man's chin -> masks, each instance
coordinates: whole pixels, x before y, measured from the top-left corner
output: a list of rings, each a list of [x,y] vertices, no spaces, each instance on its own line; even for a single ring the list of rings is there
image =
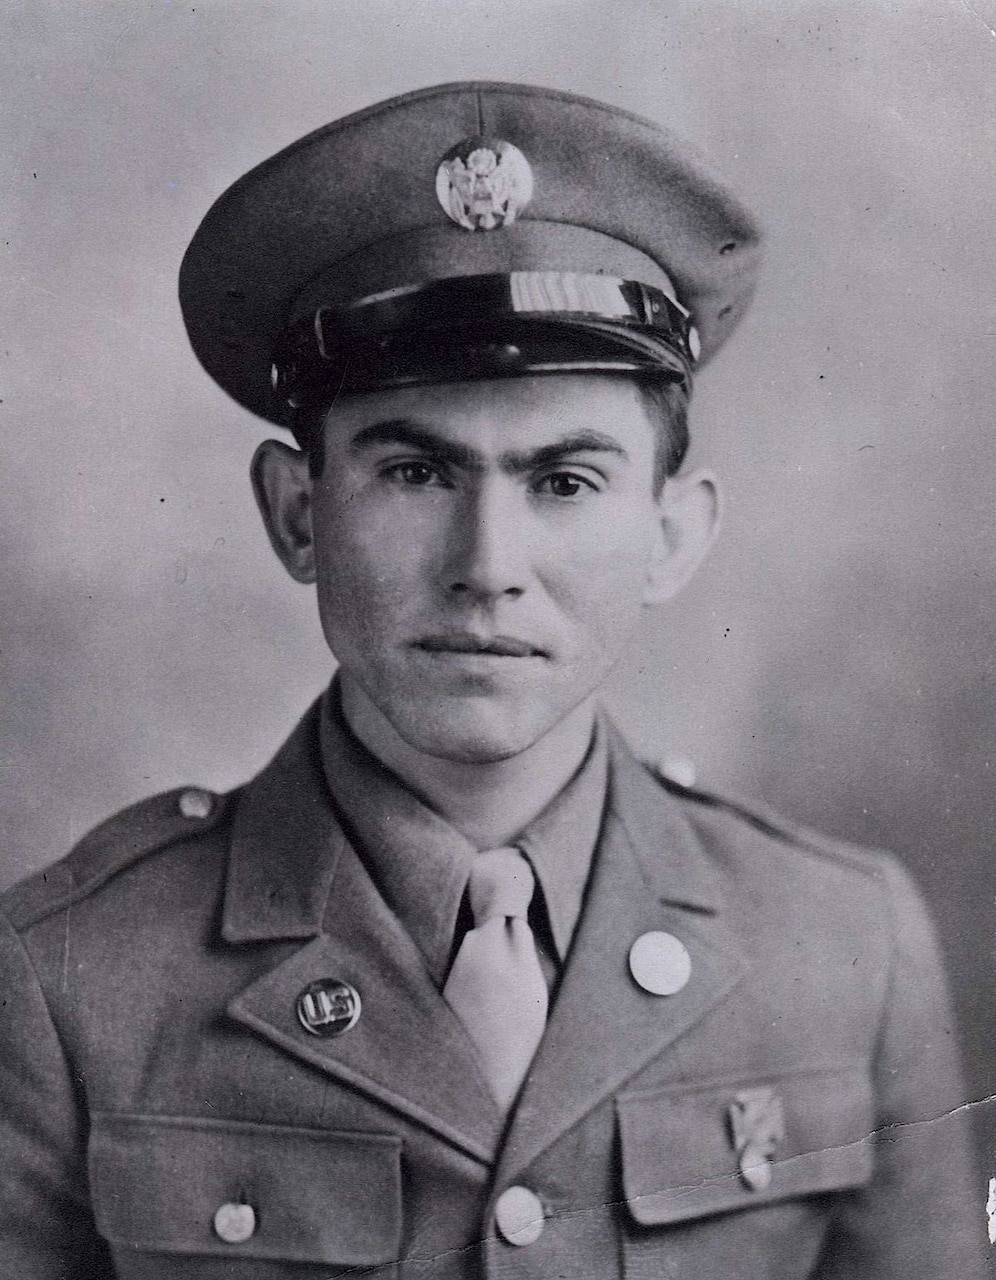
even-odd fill
[[[429,756],[459,764],[482,765],[496,764],[514,758],[536,744],[552,726],[531,714],[507,709],[484,708],[479,704],[468,706],[421,706],[416,713],[393,718],[395,730],[408,746]]]

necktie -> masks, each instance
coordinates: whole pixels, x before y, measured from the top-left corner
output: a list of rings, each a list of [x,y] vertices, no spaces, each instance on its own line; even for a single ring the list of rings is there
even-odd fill
[[[442,993],[476,1045],[484,1071],[499,1105],[507,1111],[516,1097],[545,1029],[549,994],[526,915],[536,886],[532,869],[517,848],[502,848],[477,854],[467,882],[474,925],[464,936]]]

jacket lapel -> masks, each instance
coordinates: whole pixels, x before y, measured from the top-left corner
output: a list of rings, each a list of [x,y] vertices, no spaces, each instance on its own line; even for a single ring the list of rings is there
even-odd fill
[[[288,957],[285,945],[278,950],[282,959],[233,998],[227,1007],[230,1016],[288,1053],[413,1120],[485,1163],[494,1157],[502,1127],[502,1117],[478,1069],[467,1035],[435,986],[414,943],[383,900],[339,826],[330,803],[318,755],[314,708],[270,767],[246,791],[236,815],[222,936],[234,943],[305,939],[305,943]],[[350,983],[360,993],[362,1012],[355,1026],[337,1038],[321,1039],[304,1030],[296,1016],[296,997],[311,981],[332,978]]]
[[[290,1054],[412,1120],[484,1163],[496,1158],[504,1123],[475,1059],[469,1038],[435,986],[414,943],[380,896],[335,818],[318,755],[317,713],[313,707],[274,762],[245,791],[236,814],[222,930],[228,943],[280,943],[274,965],[230,1000],[229,1016]],[[586,903],[555,1005],[500,1156],[497,1177],[506,1181],[692,1026],[736,985],[743,967],[736,943],[720,917],[719,875],[678,807],[635,760],[619,737],[610,731],[610,794]],[[672,996],[653,996],[636,985],[628,969],[629,948],[639,936],[658,929],[678,936],[691,954],[692,976],[685,989]],[[303,1030],[295,1014],[297,995],[312,981],[333,978],[351,983],[361,995],[362,1011],[358,1024],[337,1038],[321,1039]],[[288,957],[287,940],[302,942]]]
[[[548,1026],[510,1128],[496,1175],[500,1183],[512,1178],[573,1125],[702,1018],[738,982],[744,966],[738,946],[720,916],[719,876],[679,809],[613,732],[611,736],[610,794],[604,826],[582,917]],[[664,931],[678,937],[691,955],[692,971],[687,985],[675,995],[657,996],[644,991],[630,975],[628,957],[634,940],[649,931]]]

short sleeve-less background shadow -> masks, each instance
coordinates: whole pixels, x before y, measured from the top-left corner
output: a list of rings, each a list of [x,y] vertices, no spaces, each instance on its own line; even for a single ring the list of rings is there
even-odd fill
[[[329,675],[311,594],[289,582],[268,548],[251,502],[246,465],[265,428],[225,398],[189,353],[176,300],[176,273],[187,241],[213,198],[249,167],[312,128],[369,103],[424,84],[475,77],[518,80],[589,94],[662,121],[698,145],[760,216],[768,231],[767,265],[752,316],[699,383],[693,407],[694,458],[717,468],[728,490],[724,537],[705,572],[673,606],[649,619],[643,640],[610,692],[618,718],[647,757],[692,758],[701,783],[758,797],[835,834],[896,849],[916,872],[932,903],[950,959],[966,1040],[971,1098],[996,1093],[994,1015],[994,540],[996,472],[996,168],[996,7],[991,0],[845,4],[548,0],[304,3],[115,2],[81,6],[18,0],[3,11],[3,336],[0,342],[0,716],[0,882],[7,883],[62,854],[91,824],[132,799],[186,781],[226,789],[261,766]],[[996,1120],[979,1108],[992,1157]]]

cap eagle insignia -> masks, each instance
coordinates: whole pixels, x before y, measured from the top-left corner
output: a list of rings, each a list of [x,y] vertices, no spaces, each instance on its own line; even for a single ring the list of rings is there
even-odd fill
[[[436,173],[436,192],[441,206],[452,221],[470,231],[489,231],[511,224],[528,203],[532,195],[533,180],[529,164],[522,152],[509,142],[472,138],[463,141],[443,158]]]

